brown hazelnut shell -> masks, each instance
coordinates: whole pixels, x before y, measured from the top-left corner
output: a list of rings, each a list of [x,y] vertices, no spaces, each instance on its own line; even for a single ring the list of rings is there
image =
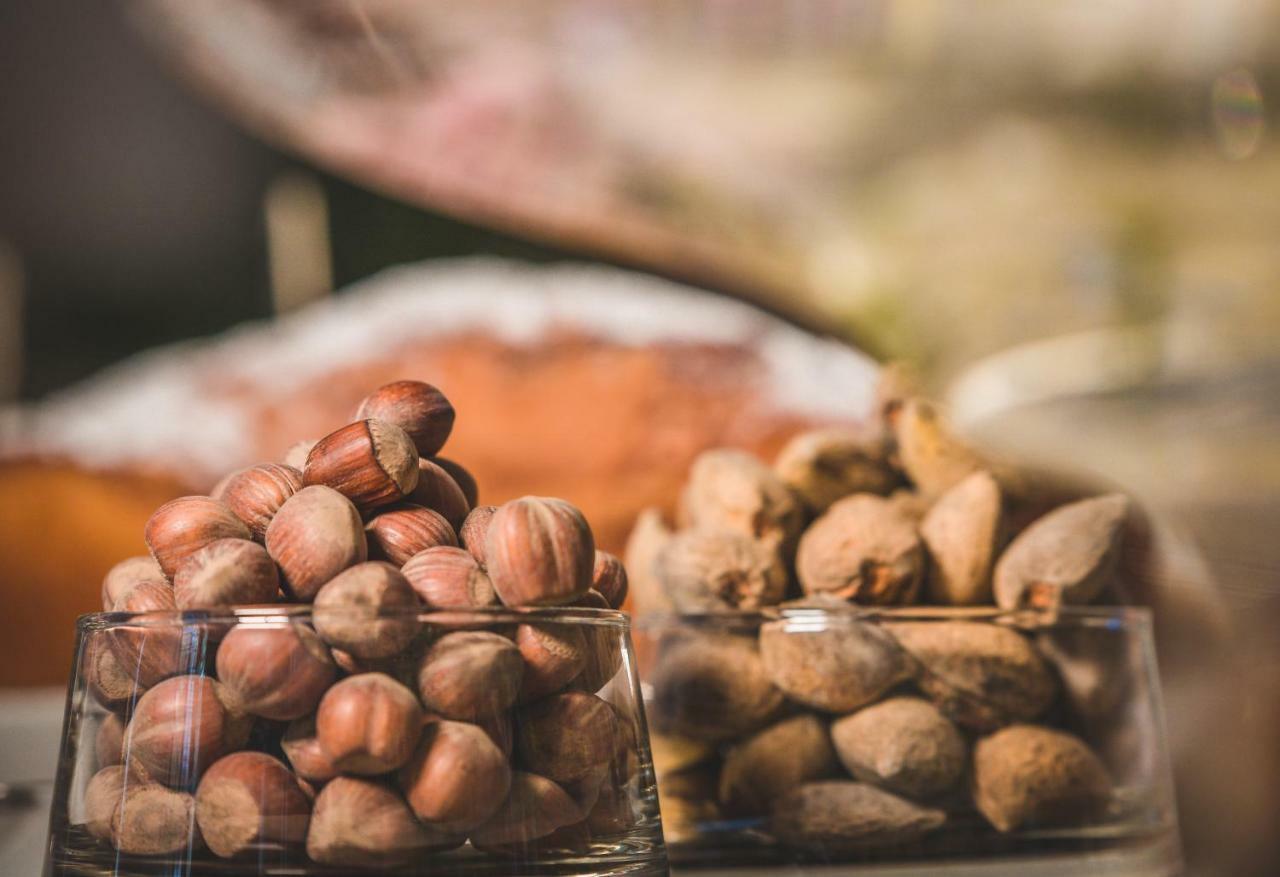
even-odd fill
[[[223,503],[206,496],[187,496],[172,500],[158,508],[145,525],[144,536],[148,548],[166,577],[171,580],[181,566],[190,556],[209,543],[222,538],[251,538],[250,529]]]
[[[405,431],[421,456],[432,456],[445,445],[456,419],[454,409],[442,392],[434,386],[421,381],[401,380],[380,387],[362,401],[354,415],[357,420],[375,418],[395,425]]]
[[[283,504],[303,486],[302,471],[291,466],[275,463],[263,463],[236,472],[227,479],[222,489],[221,500],[249,527],[254,539],[262,540],[272,519]]]
[[[398,567],[403,565],[414,555],[429,548],[444,546],[457,546],[457,538],[454,529],[444,517],[437,512],[419,505],[406,503],[388,507],[369,520],[365,528],[371,558],[384,559]]]
[[[418,454],[407,434],[395,425],[380,420],[361,420],[341,428],[319,440],[309,453],[303,473],[304,486],[324,485],[339,491],[363,512],[399,501],[410,493],[418,482]]]
[[[265,543],[268,553],[279,566],[283,586],[292,599],[311,601],[321,587],[341,571],[367,559],[367,546],[363,524],[357,509],[346,497],[329,487],[317,485],[304,488],[284,503],[266,530]]]

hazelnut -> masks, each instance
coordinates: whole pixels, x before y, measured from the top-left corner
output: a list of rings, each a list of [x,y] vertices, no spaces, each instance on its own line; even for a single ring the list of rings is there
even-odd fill
[[[570,503],[557,499],[524,497],[504,504],[494,515],[487,532],[485,553],[487,569],[499,598],[508,606],[538,606],[570,603],[590,589],[595,549],[593,535],[582,513]]]
[[[789,846],[819,851],[891,846],[909,843],[942,826],[946,820],[945,811],[921,806],[865,783],[842,780],[827,780],[804,784],[775,800],[768,828],[779,841]]]
[[[250,530],[254,539],[262,540],[271,521],[282,505],[302,487],[302,474],[299,469],[291,466],[273,463],[264,463],[236,472],[227,479],[220,498]]]
[[[174,578],[173,591],[177,609],[204,609],[274,602],[281,587],[277,567],[263,546],[247,539],[227,538],[213,541],[190,556],[179,568]]]
[[[222,758],[209,767],[200,782],[195,795],[195,814],[203,839],[211,851],[220,857],[229,858],[253,851],[293,844],[300,844],[306,839],[312,802],[298,780],[286,765],[270,755],[258,752],[239,752]]]
[[[760,629],[760,653],[765,671],[775,685],[793,699],[810,707],[832,713],[846,713],[872,702],[894,686],[911,678],[915,670],[913,662],[890,634],[877,625],[851,617],[828,614],[819,621],[805,617],[780,619],[763,624]]]
[[[504,754],[484,730],[475,725],[451,721],[438,721],[427,725],[412,759],[400,770],[399,781],[410,807],[420,820],[443,832],[462,833],[476,827],[493,815],[508,793],[511,781],[511,769]]]
[[[122,853],[137,855],[165,855],[191,852],[201,848],[202,840],[195,818],[195,804],[193,795],[149,783],[140,785],[128,784],[120,803],[112,815],[111,826],[111,840],[114,847]]]
[[[389,676],[381,673],[366,673],[346,678],[332,686],[322,699],[316,717],[316,734],[322,749],[340,772],[364,775],[377,775],[397,769],[408,761],[417,743],[424,718],[420,705],[410,690]]]
[[[682,736],[652,732],[650,736],[650,745],[653,763],[656,776],[660,780],[667,774],[676,772],[708,761],[716,751],[711,744]]]
[[[455,461],[444,457],[436,456],[431,460],[450,475],[461,490],[469,508],[474,508],[478,501],[478,483],[470,471]]]
[[[102,719],[95,736],[95,755],[97,767],[104,768],[121,764],[123,756],[122,751],[125,725],[120,716],[114,713],[109,713]]]
[[[421,604],[406,578],[392,565],[371,560],[349,568],[324,585],[315,596],[313,617],[317,633],[329,644],[362,659],[390,658],[404,649],[416,638],[420,625],[416,614]]]
[[[781,479],[804,504],[810,514],[820,515],[841,498],[857,493],[887,495],[901,480],[888,464],[883,442],[877,438],[845,428],[826,428],[800,434],[791,439],[779,453],[773,468]]]
[[[286,452],[281,461],[282,464],[300,472],[305,468],[307,458],[318,440],[301,440],[291,446]]]
[[[343,427],[321,439],[309,453],[303,475],[304,485],[325,485],[341,493],[363,512],[401,500],[416,487],[418,472],[418,455],[409,437],[398,426],[377,420],[362,420]]]
[[[517,748],[522,764],[535,773],[563,783],[579,781],[592,771],[609,764],[618,750],[621,733],[618,716],[610,705],[593,694],[578,692],[566,692],[552,696],[520,709],[517,714]]]
[[[184,665],[185,652],[191,649],[192,643],[184,643],[182,625],[176,619],[144,618],[108,628],[107,640],[120,670],[140,687],[150,687],[166,678],[177,674]],[[169,585],[155,582],[143,582],[132,589],[113,607],[116,612],[139,613],[176,612],[174,590]]]
[[[516,628],[515,643],[525,662],[520,700],[524,702],[534,701],[560,690],[581,673],[585,664],[585,645],[582,631],[571,625],[542,626],[523,623]]]
[[[682,500],[682,506],[691,527],[708,530],[729,530],[779,549],[784,557],[789,555],[804,523],[804,511],[799,501],[773,471],[749,453],[734,449],[714,449],[701,453],[692,464]]]
[[[637,615],[671,612],[674,608],[664,586],[656,574],[656,560],[672,537],[659,509],[647,508],[640,512],[630,533],[624,553],[625,566],[628,572],[632,603]]]
[[[162,505],[145,524],[144,537],[148,548],[166,577],[170,581],[186,560],[205,545],[222,538],[236,538],[249,539],[251,534],[247,526],[222,502],[203,496],[189,496],[176,499]]]
[[[839,768],[826,723],[814,715],[798,715],[775,724],[753,735],[729,750],[720,774],[718,799],[729,816],[766,816],[773,801],[804,783],[837,775]]]
[[[967,747],[958,729],[931,702],[915,697],[895,697],[864,708],[835,722],[831,729],[831,736],[842,764],[857,779],[915,799],[934,798],[954,788],[966,768]]]
[[[973,769],[973,798],[980,812],[998,831],[1009,832],[1025,826],[1050,827],[1086,824],[1104,815],[1111,796],[1111,780],[1101,761],[1083,741],[1071,734],[1035,725],[1012,725],[978,741],[974,748]]]
[[[974,471],[985,467],[982,459],[952,434],[934,407],[924,400],[912,398],[902,401],[893,417],[893,428],[897,454],[901,467],[920,493],[930,498],[939,497]]]
[[[662,817],[664,838],[669,843],[682,843],[702,838],[702,825],[719,821],[722,815],[716,801],[717,773],[713,765],[703,764],[669,774],[659,783],[658,792],[659,805]]]
[[[1045,661],[1026,638],[1015,630],[996,624],[960,621],[922,622],[897,622],[885,625],[902,645],[922,666],[917,685],[948,718],[967,728],[991,730],[1009,723],[1034,719],[1048,709],[1056,695],[1056,683]]]
[[[148,691],[139,699],[125,732],[124,753],[125,765],[131,772],[174,787],[193,787],[203,770],[223,755],[241,748],[247,741],[252,722],[227,707],[218,683],[204,676],[187,675],[167,679]]]
[[[690,529],[676,534],[666,545],[657,558],[655,570],[675,608],[681,612],[699,612],[732,609],[753,610],[780,602],[784,597],[787,584],[787,573],[775,548],[734,531],[724,530]]]
[[[915,599],[923,579],[926,558],[913,522],[895,512],[885,499],[868,494],[859,494],[838,501],[806,531],[800,541],[796,561],[796,571],[805,592],[809,594],[827,593],[859,603],[881,605],[909,603]]]
[[[597,692],[610,682],[622,667],[621,635],[618,628],[611,624],[583,624],[582,631],[584,654],[583,670],[573,682],[574,687],[589,693]],[[604,597],[596,590],[590,590],[572,604],[577,607],[605,610],[611,609]]]
[[[1060,604],[1081,604],[1091,602],[1111,580],[1119,558],[1119,548],[1130,506],[1128,499],[1119,493],[1073,502],[1054,510],[1034,522],[1018,535],[1000,557],[995,570],[995,596],[997,604],[1003,608],[1031,608],[1056,610]]]
[[[923,520],[932,505],[931,499],[911,489],[901,488],[888,495],[886,501],[891,509],[900,515],[918,524]]]
[[[459,529],[459,536],[461,544],[475,559],[481,566],[485,566],[485,547],[489,526],[498,507],[492,505],[474,506]]]
[[[107,840],[111,838],[111,821],[123,798],[126,780],[126,776],[123,766],[111,765],[102,768],[91,778],[85,789],[83,808],[83,824],[90,835],[98,839]]]
[[[628,592],[628,578],[626,570],[619,558],[608,552],[596,550],[595,559],[591,588],[602,595],[610,608],[621,609],[626,600]]]
[[[480,847],[489,847],[526,843],[545,837],[558,829],[580,821],[583,816],[577,804],[562,787],[550,779],[531,773],[516,771],[512,774],[509,794],[495,813],[484,823],[470,833],[472,843]]]
[[[428,459],[421,459],[418,463],[419,470],[417,484],[408,497],[410,502],[437,512],[447,520],[454,529],[461,527],[471,508],[461,487],[443,467]]]
[[[291,721],[281,741],[281,748],[297,775],[303,779],[312,783],[325,783],[337,776],[338,772],[332,761],[322,748],[316,735],[315,716],[308,716]]]
[[[391,383],[377,389],[362,401],[355,415],[356,420],[374,418],[397,426],[409,436],[418,453],[424,456],[434,455],[443,447],[451,432],[456,412],[443,393],[434,386],[420,381],[403,380]]]
[[[661,651],[651,677],[653,691],[650,715],[654,727],[660,732],[674,734],[705,742],[720,742],[752,732],[768,723],[783,706],[783,695],[766,673],[754,640],[729,634],[699,635],[673,641]]]
[[[126,711],[134,701],[146,688],[136,684],[132,673],[120,664],[110,643],[112,630],[96,633],[87,643],[83,655],[82,673],[91,695],[102,706],[111,711]]]
[[[927,592],[930,602],[946,605],[971,605],[991,603],[991,574],[1002,524],[1002,501],[1000,487],[988,472],[980,470],[964,478],[940,497],[923,518],[918,530],[932,559],[927,576]]]
[[[367,547],[362,520],[355,506],[343,495],[328,487],[317,485],[305,487],[284,503],[267,529],[265,543],[269,555],[279,565],[284,589],[295,599],[310,601],[323,585],[343,570],[367,559]]]
[[[425,549],[412,556],[400,570],[422,602],[430,609],[471,609],[497,605],[497,598],[490,579],[471,554],[459,548],[444,546]]]
[[[326,647],[311,629],[298,622],[290,622],[285,626],[245,624],[235,626],[220,644],[216,661],[218,675],[229,703],[241,711],[272,720],[290,720],[309,714],[315,710],[321,698],[337,676],[337,668]]]
[[[366,532],[371,558],[384,559],[397,566],[401,566],[417,553],[432,547],[457,546],[457,538],[451,525],[438,513],[418,505],[400,504],[381,511],[366,524]]]
[[[465,721],[478,721],[502,713],[515,703],[521,688],[524,665],[519,649],[511,640],[497,634],[484,631],[457,631],[445,635],[431,645],[421,660],[417,677],[418,692],[426,709],[446,718]]]
[[[104,611],[111,611],[129,590],[143,582],[153,582],[162,583],[166,581],[164,574],[153,557],[148,555],[128,558],[118,563],[109,570],[102,582],[102,603]]]
[[[515,733],[513,718],[509,711],[496,714],[477,719],[476,725],[484,731],[509,760],[514,749]]]
[[[439,833],[419,822],[401,796],[393,789],[377,781],[345,777],[339,777],[326,784],[316,797],[306,840],[307,855],[315,862],[326,865],[355,866],[404,865],[416,860],[425,853],[462,846],[466,838]]]

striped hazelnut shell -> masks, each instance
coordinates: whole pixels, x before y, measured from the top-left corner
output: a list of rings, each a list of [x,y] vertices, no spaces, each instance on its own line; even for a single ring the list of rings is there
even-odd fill
[[[250,530],[225,503],[205,496],[189,496],[176,499],[162,505],[145,524],[144,538],[151,553],[166,577],[171,580],[181,566],[191,555],[215,540],[225,538],[251,538]]]
[[[426,549],[412,556],[403,566],[401,571],[421,600],[431,609],[469,609],[497,605],[497,598],[488,576],[471,554],[457,547],[441,546]]]
[[[470,511],[471,506],[462,488],[444,468],[432,460],[422,459],[418,463],[419,471],[417,485],[408,496],[410,502],[438,512],[456,529],[461,526]]]
[[[326,486],[314,485],[305,487],[285,502],[268,527],[265,536],[265,545],[270,556],[279,565],[283,588],[296,600],[311,601],[323,585],[343,570],[367,559],[367,546],[363,523],[355,506],[342,494]]]
[[[282,505],[302,487],[302,472],[295,468],[277,463],[264,463],[241,470],[228,478],[222,490],[222,501],[249,527],[254,539],[262,539],[271,520]]]
[[[455,417],[454,409],[442,392],[434,386],[421,381],[401,380],[380,387],[362,401],[355,415],[356,419],[376,418],[397,426],[408,434],[420,454],[426,457],[435,454],[443,447],[451,432]]]
[[[361,420],[343,427],[319,440],[308,455],[303,475],[304,486],[323,485],[333,488],[347,497],[363,512],[399,501],[415,488],[418,476],[418,454],[409,436],[397,426],[380,420]]]
[[[371,556],[388,561],[400,567],[416,554],[426,549],[441,546],[454,546],[458,545],[455,530],[444,517],[437,512],[421,506],[406,503],[393,506],[381,511],[368,521],[365,527]]]
[[[524,497],[504,504],[494,515],[486,536],[485,556],[489,575],[501,600],[508,606],[559,605],[572,602],[590,589],[595,557],[594,537],[582,513],[570,503],[560,499]]]
[[[263,546],[252,540],[229,538],[211,542],[190,557],[179,569],[174,578],[173,590],[177,609],[200,609],[275,602],[279,589],[279,577],[277,567]]]

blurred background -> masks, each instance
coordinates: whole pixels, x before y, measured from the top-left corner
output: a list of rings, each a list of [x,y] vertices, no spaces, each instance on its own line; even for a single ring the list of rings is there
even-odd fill
[[[1280,539],[1280,150],[1275,109],[1280,89],[1280,3],[1257,0],[1044,4],[871,0],[796,2],[588,2],[441,4],[370,0],[141,0],[108,4],[0,2],[7,75],[0,88],[0,580],[0,688],[15,688],[9,716],[67,677],[73,617],[96,608],[99,578],[115,559],[141,550],[140,526],[157,503],[335,427],[370,386],[404,375],[439,382],[461,411],[453,453],[475,469],[487,501],[536,490],[578,500],[617,547],[639,507],[670,503],[689,459],[701,448],[730,442],[769,453],[801,425],[862,420],[870,410],[875,360],[906,360],[974,441],[1024,460],[1121,484],[1171,533],[1159,580],[1161,645],[1188,843],[1203,873],[1275,873],[1274,826],[1280,770]],[[26,778],[0,742],[0,782]]]

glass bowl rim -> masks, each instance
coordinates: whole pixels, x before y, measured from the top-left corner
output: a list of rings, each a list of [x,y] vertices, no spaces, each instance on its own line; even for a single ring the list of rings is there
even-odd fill
[[[316,607],[310,604],[264,604],[259,605],[210,609],[157,610],[144,612],[101,611],[83,614],[77,618],[76,625],[78,631],[107,630],[122,627],[185,627],[202,625],[279,626],[297,621],[310,621],[314,616],[340,613],[345,617],[351,618],[353,607]],[[620,610],[569,606],[535,607],[430,608],[419,606],[380,610],[361,615],[359,620],[370,621],[405,619],[415,619],[425,626],[446,626],[452,629],[464,629],[469,625],[480,627],[498,624],[565,624],[630,630],[631,618]]]
[[[929,623],[953,621],[993,622],[1030,630],[1075,627],[1089,627],[1115,629],[1143,629],[1152,627],[1151,607],[1114,605],[1064,606],[1056,610],[1008,609],[992,606],[869,606],[849,603],[840,605],[774,606],[753,610],[736,610],[647,613],[634,619],[633,627],[639,632],[649,632],[686,626],[707,626],[741,624],[762,624],[769,621],[826,622],[870,621],[899,622],[915,621]]]

